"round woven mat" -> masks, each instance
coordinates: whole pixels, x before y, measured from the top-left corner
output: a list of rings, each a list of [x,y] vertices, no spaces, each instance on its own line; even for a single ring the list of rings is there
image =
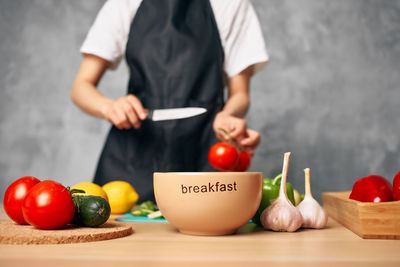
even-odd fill
[[[84,227],[79,227],[72,225],[68,225],[60,229],[52,230],[41,230],[29,225],[19,225],[11,221],[0,221],[0,243],[5,244],[60,244],[75,243],[88,242],[112,239],[127,236],[133,233],[132,226],[128,224],[119,222],[111,221],[104,224],[99,227],[94,228]]]

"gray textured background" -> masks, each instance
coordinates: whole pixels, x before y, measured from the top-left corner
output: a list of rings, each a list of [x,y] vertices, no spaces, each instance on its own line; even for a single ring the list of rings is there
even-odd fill
[[[262,133],[262,142],[253,161],[251,170],[264,172],[265,176],[272,176],[281,171],[282,156],[285,151],[293,151],[288,179],[303,192],[303,169],[310,166],[313,192],[317,198],[322,191],[349,190],[357,178],[374,173],[384,175],[390,180],[400,168],[399,152],[400,148],[400,1],[382,0],[254,0],[271,58],[270,64],[252,79],[251,88],[252,106],[247,118],[249,125]],[[55,179],[68,186],[91,178],[109,125],[104,121],[90,117],[76,108],[70,100],[69,91],[80,62],[79,48],[103,1],[0,0],[0,194],[2,198],[7,185],[21,176],[32,175],[42,179]],[[124,93],[127,82],[127,67],[122,63],[117,71],[107,73],[99,86],[103,93],[115,98]]]

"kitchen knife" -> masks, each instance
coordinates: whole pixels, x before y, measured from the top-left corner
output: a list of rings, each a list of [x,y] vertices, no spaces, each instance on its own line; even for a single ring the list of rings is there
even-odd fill
[[[181,108],[161,109],[149,110],[148,114],[147,115],[147,119],[149,119],[153,121],[158,121],[171,120],[182,119],[196,116],[204,113],[207,111],[205,108],[195,107],[184,107],[186,108]]]

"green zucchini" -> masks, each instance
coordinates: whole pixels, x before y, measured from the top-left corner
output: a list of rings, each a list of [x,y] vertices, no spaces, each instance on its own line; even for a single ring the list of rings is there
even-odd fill
[[[109,204],[104,198],[96,196],[78,195],[73,195],[73,201],[75,205],[75,214],[72,223],[82,226],[94,227],[99,226],[105,223],[109,218],[111,213],[111,209]]]

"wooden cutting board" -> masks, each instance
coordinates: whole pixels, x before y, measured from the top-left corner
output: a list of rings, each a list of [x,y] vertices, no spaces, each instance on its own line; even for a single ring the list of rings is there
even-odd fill
[[[83,227],[79,227],[72,225],[68,225],[60,229],[52,230],[42,230],[30,225],[19,225],[11,221],[0,221],[0,243],[5,244],[58,244],[77,243],[88,242],[112,239],[123,237],[132,234],[133,232],[132,226],[126,223],[110,221],[96,228]]]

